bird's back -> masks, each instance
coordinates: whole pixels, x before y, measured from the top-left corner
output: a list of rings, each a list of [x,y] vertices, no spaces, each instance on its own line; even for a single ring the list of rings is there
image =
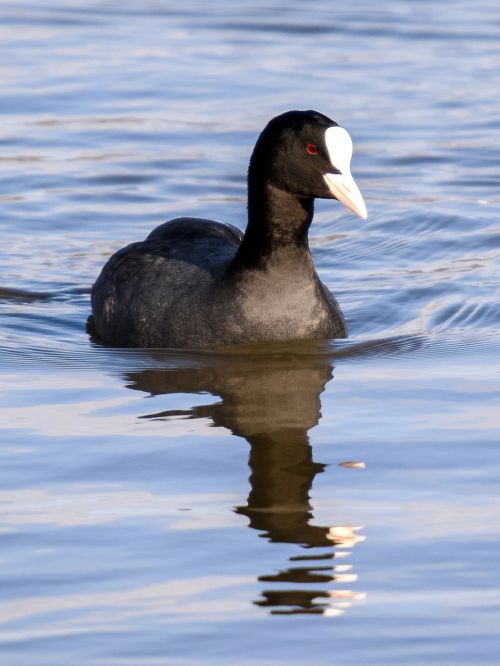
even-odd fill
[[[92,289],[92,306],[95,328],[102,339],[115,345],[146,347],[205,347],[214,325],[212,306],[213,296],[223,288],[221,283],[241,241],[242,233],[233,226],[195,218],[179,218],[158,226],[144,241],[132,244],[115,253],[105,265]]]

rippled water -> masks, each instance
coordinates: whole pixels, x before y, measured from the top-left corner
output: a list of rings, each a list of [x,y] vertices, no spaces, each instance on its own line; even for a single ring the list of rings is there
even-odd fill
[[[496,2],[326,2],[171,2],[0,2],[0,221],[2,241],[0,260],[1,481],[0,486],[0,651],[2,664],[27,666],[92,665],[97,666],[227,664],[491,665],[498,664],[500,611],[499,541],[500,327],[500,102],[500,5]],[[351,330],[348,341],[256,347],[201,353],[109,349],[88,337],[89,289],[107,256],[124,244],[145,237],[154,225],[179,214],[201,215],[245,226],[245,170],[256,135],[271,116],[292,108],[316,108],[348,127],[356,145],[353,170],[367,203],[370,219],[361,222],[333,202],[318,202],[311,242],[319,274],[339,299]]]

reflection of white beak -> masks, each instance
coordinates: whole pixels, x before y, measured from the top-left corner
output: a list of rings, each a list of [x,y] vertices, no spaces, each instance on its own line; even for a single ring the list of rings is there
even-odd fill
[[[338,126],[327,128],[325,135],[325,141],[330,161],[335,170],[340,171],[340,173],[326,173],[323,177],[332,195],[347,207],[363,219],[367,219],[367,210],[362,196],[350,172],[350,164],[352,153],[352,141],[350,136],[346,130]]]

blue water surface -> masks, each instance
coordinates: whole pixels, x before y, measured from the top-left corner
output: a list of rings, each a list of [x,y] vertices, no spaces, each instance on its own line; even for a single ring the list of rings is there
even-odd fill
[[[239,2],[75,0],[0,1],[0,590],[0,661],[7,666],[213,666],[217,665],[496,666],[500,649],[500,448],[500,141],[500,5],[493,0],[307,2],[246,0]],[[355,145],[352,169],[369,209],[366,223],[332,201],[318,201],[310,241],[319,275],[340,301],[350,329],[349,340],[238,348],[203,352],[123,350],[105,347],[86,333],[90,288],[107,256],[172,216],[199,215],[245,227],[247,161],[259,131],[272,116],[292,108],[319,110],[349,129]]]

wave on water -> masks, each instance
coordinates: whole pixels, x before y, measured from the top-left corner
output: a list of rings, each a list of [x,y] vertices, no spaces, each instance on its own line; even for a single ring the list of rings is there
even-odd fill
[[[333,365],[347,363],[365,363],[371,360],[415,358],[453,357],[478,351],[494,354],[498,353],[500,345],[496,329],[486,327],[479,336],[475,331],[477,321],[493,324],[498,321],[498,307],[449,306],[446,312],[441,308],[442,318],[436,317],[433,329],[414,333],[376,336],[353,336],[345,340],[317,341],[295,341],[280,343],[245,345],[209,350],[147,349],[113,348],[92,338],[85,329],[85,313],[80,309],[71,313],[71,301],[59,302],[52,301],[53,311],[48,306],[52,302],[49,294],[7,293],[7,301],[14,299],[21,309],[17,312],[10,312],[0,340],[0,368],[6,370],[27,371],[49,367],[62,371],[114,371],[151,368],[209,367],[227,363],[252,363],[267,362],[271,359],[314,358],[327,359]]]

